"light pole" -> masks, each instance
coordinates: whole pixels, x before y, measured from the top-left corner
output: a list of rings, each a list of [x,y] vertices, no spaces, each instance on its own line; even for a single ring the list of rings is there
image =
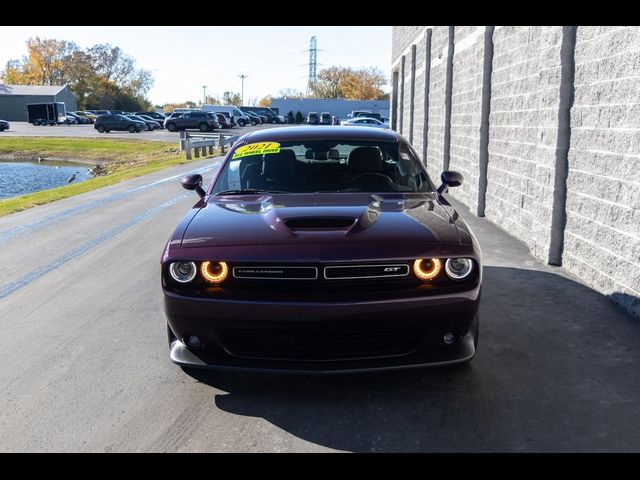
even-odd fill
[[[248,77],[248,75],[247,75],[242,74],[238,76],[241,78],[241,104],[244,105],[244,79]]]
[[[207,86],[205,85],[202,86],[203,90],[203,99],[202,104],[206,103],[206,92]]]

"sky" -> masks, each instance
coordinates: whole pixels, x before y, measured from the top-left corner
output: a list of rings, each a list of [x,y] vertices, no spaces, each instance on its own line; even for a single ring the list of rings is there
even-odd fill
[[[280,89],[290,87],[305,92],[309,71],[309,45],[312,34],[317,37],[317,53],[318,71],[325,67],[336,65],[358,68],[378,66],[389,79],[391,59],[391,26],[193,26],[92,27],[88,26],[55,27],[47,26],[0,26],[0,68],[4,69],[7,61],[26,55],[26,40],[30,37],[51,38],[73,41],[83,49],[99,43],[109,43],[120,48],[135,59],[138,67],[150,70],[156,82],[147,96],[155,104],[192,100],[197,102],[203,98],[203,86],[207,86],[206,94],[221,97],[224,91],[241,92],[242,81],[238,75],[248,75],[244,80],[244,94],[245,104],[269,94],[276,96]],[[388,84],[384,91],[391,91]]]

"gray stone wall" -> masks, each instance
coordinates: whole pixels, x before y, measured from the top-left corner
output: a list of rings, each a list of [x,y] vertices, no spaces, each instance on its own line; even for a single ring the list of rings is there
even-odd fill
[[[452,85],[451,116],[450,169],[461,172],[465,178],[478,178],[479,172],[481,106],[482,98],[483,48],[485,27],[466,27],[455,27],[453,66],[453,75],[455,80]],[[456,196],[473,210],[477,209],[478,187],[478,182],[466,182],[455,191]]]
[[[446,68],[449,37],[448,26],[435,26],[432,32],[431,59],[429,97],[429,123],[427,139],[427,155],[425,159],[428,171],[432,178],[438,179],[443,166],[445,142],[444,136],[445,126],[445,100]]]
[[[409,111],[413,111],[412,145],[423,155],[429,174],[437,184],[443,166],[464,173],[465,184],[449,193],[469,206],[473,213],[484,216],[526,244],[538,259],[562,266],[594,288],[611,297],[630,312],[640,316],[640,48],[640,27],[544,26],[493,27],[417,27],[394,27],[392,69],[400,70],[400,56],[405,55],[405,73],[402,132],[408,139],[410,126]],[[411,46],[416,44],[415,87],[411,96]],[[451,86],[447,89],[447,71]]]
[[[542,259],[547,259],[551,228],[551,211],[553,195],[554,168],[560,84],[560,27],[505,27],[496,29],[493,36],[494,52],[491,85],[491,105],[489,121],[489,156],[487,174],[486,217],[526,243],[534,255]]]
[[[640,313],[640,29],[636,27],[598,27],[586,26],[577,28],[575,52],[575,96],[571,117],[571,143],[567,184],[567,219],[563,260],[563,266],[598,290],[611,296],[630,310]]]

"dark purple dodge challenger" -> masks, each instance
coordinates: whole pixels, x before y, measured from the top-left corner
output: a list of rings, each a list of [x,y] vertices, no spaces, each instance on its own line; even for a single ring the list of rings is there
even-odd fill
[[[480,247],[467,226],[441,194],[448,188],[461,185],[462,175],[451,171],[441,173],[442,185],[436,187],[409,143],[393,131],[361,127],[303,127],[260,130],[242,136],[229,152],[212,183],[204,190],[201,175],[190,175],[181,180],[184,188],[197,191],[201,198],[178,225],[162,255],[162,283],[172,361],[184,367],[318,373],[364,371],[455,364],[471,360],[476,352],[479,328],[478,311],[482,274]]]

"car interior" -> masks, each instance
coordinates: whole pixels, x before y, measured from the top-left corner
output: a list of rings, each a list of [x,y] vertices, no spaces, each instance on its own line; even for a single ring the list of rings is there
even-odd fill
[[[409,151],[398,150],[398,144],[354,145],[331,145],[324,142],[314,142],[308,144],[285,147],[276,153],[248,156],[238,160],[232,160],[227,171],[223,173],[214,191],[221,191],[231,189],[254,189],[281,192],[306,193],[317,192],[425,192],[433,190],[428,178]]]

